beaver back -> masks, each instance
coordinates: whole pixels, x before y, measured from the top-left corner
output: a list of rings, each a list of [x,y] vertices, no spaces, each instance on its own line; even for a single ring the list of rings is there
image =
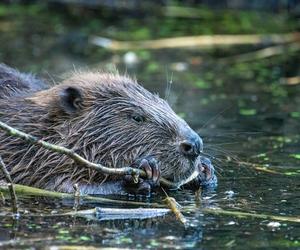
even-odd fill
[[[0,64],[0,99],[16,96],[24,95],[41,90],[46,89],[46,84],[41,80],[37,79],[34,75],[30,74],[21,73],[18,71],[9,67],[4,64]]]

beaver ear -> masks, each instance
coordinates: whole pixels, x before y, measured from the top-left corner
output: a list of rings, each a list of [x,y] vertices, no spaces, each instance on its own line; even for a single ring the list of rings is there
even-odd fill
[[[68,114],[73,114],[80,110],[82,107],[83,98],[83,94],[81,90],[75,87],[67,87],[60,92],[60,104],[64,111]]]

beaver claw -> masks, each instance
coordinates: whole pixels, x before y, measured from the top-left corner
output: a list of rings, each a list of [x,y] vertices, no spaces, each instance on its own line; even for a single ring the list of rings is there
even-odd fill
[[[134,180],[133,176],[127,174],[124,178],[125,183],[125,187],[130,193],[146,195],[150,195],[151,190],[159,185],[160,174],[160,170],[157,161],[152,157],[148,157],[137,161],[131,165],[131,167],[141,169],[145,171],[147,176],[148,177],[142,178],[139,177],[137,183]]]

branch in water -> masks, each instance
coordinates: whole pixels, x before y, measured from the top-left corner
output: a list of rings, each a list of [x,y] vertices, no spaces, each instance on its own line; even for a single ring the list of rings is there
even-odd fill
[[[298,216],[293,216],[295,217],[289,216],[281,216],[273,215],[261,214],[251,213],[236,211],[231,211],[220,209],[203,208],[201,211],[204,213],[208,214],[221,215],[225,215],[237,217],[242,218],[242,217],[249,218],[255,218],[267,220],[271,220],[286,221],[291,222],[300,223],[300,217]]]
[[[19,184],[14,184],[14,188],[16,193],[20,196],[21,195],[25,195],[56,198],[65,199],[74,199],[74,194],[68,193],[64,193],[46,190]],[[106,198],[95,196],[85,195],[81,195],[80,197],[81,199],[90,201],[95,202],[107,203],[112,204],[127,205],[144,206],[160,208],[160,207],[164,207],[166,206],[156,203],[150,203],[133,201],[117,200]],[[7,192],[9,191],[7,185],[4,185],[0,183],[0,191]]]
[[[202,208],[201,210],[204,214],[227,215],[229,216],[250,218],[265,219],[294,222],[300,223],[300,217],[281,216],[261,214],[255,213],[251,213],[236,211],[230,211],[221,209],[207,208]],[[36,196],[57,198],[66,199],[64,198],[74,199],[74,194],[63,193],[50,191],[31,187],[18,184],[14,184],[15,190],[18,195],[22,195],[23,194],[28,195],[32,195]],[[112,204],[133,205],[141,207],[142,206],[150,207],[155,208],[166,208],[166,205],[157,203],[150,203],[130,201],[116,200],[105,198],[86,195],[80,197],[83,199],[95,202],[99,202]],[[177,202],[167,197],[168,206],[171,210],[175,208],[175,213],[178,217],[178,209],[175,205]],[[0,191],[9,192],[7,185],[0,184]],[[185,207],[181,210],[184,212],[193,212],[194,208]],[[77,211],[77,215],[86,213],[87,214],[93,212],[92,210],[88,210],[84,212]],[[183,222],[187,223],[186,222],[185,218]],[[71,214],[64,214],[67,215],[73,215]],[[179,215],[180,218],[183,215]]]
[[[117,220],[138,219],[146,219],[165,216],[166,214],[171,212],[171,210],[167,208],[110,208],[94,207],[96,208],[81,210],[77,210],[61,213],[53,213],[55,214],[50,213],[46,214],[40,213],[28,213],[21,215],[24,217],[53,217],[72,216],[76,216],[83,217],[92,216],[101,221],[106,220],[114,220],[119,219]],[[0,217],[6,217],[9,213],[0,213]]]
[[[92,215],[96,217],[97,219],[101,220],[130,219],[145,219],[157,217],[165,216],[166,214],[171,212],[171,210],[167,208],[108,208],[96,207],[96,208],[84,210],[74,211],[67,212],[62,214],[48,215],[51,216],[83,216]]]

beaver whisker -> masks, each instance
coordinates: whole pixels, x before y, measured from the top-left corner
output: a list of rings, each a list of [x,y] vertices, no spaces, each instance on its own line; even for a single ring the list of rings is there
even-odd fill
[[[228,156],[237,162],[239,162],[240,161],[237,155],[234,154],[226,150],[222,149],[221,149],[217,147],[216,147],[211,146],[206,148],[209,150],[213,150],[214,152],[218,152],[222,153],[222,154],[226,159],[227,157]]]
[[[222,159],[216,156],[206,152],[204,152],[200,153],[204,156],[206,156],[211,159],[215,161],[217,161],[221,163],[224,162],[224,159]]]

